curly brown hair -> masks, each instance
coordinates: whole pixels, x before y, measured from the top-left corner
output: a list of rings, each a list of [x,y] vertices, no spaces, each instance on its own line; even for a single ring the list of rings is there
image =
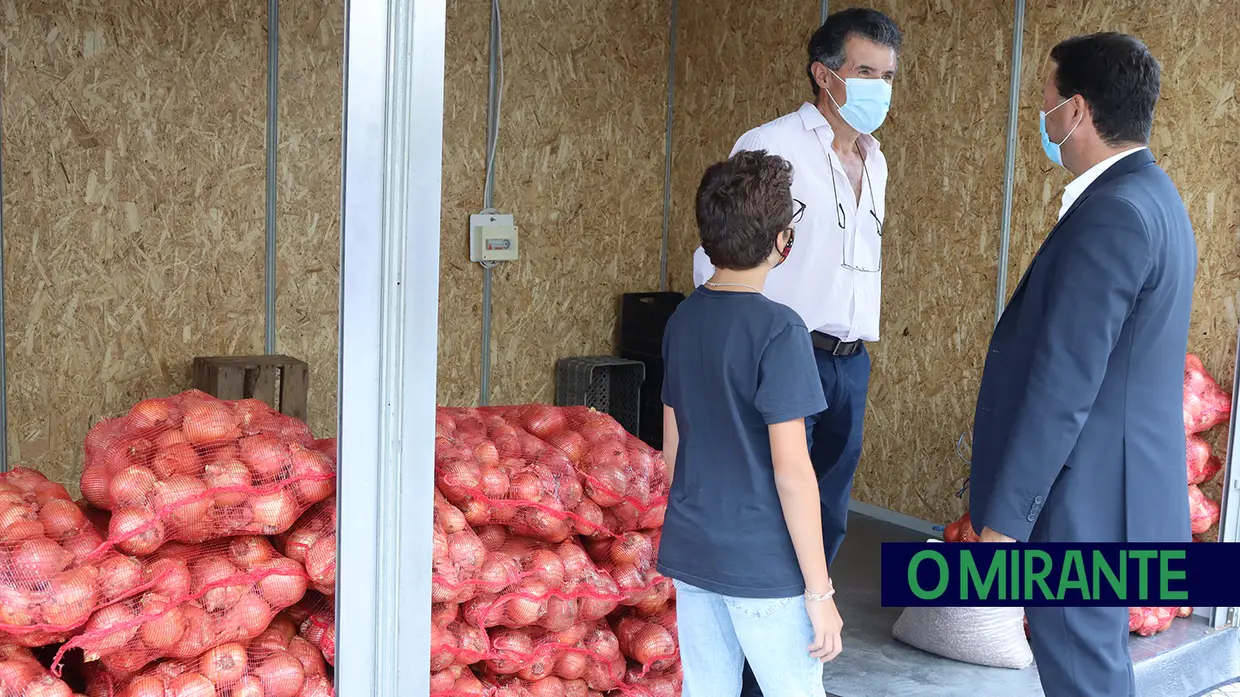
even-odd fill
[[[740,151],[727,160],[710,166],[704,174],[697,193],[696,218],[702,247],[714,267],[733,270],[747,270],[757,267],[771,256],[779,234],[789,227],[794,213],[791,187],[793,172],[791,164],[782,158],[763,151]]]

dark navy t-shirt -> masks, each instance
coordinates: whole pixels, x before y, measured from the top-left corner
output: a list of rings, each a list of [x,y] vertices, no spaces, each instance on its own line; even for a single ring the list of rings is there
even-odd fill
[[[662,400],[675,411],[680,440],[658,558],[658,570],[666,576],[715,593],[741,598],[780,598],[803,594],[804,583],[776,489],[768,426],[813,415],[827,407],[816,366],[810,334],[797,313],[757,293],[726,292],[700,287],[679,305],[666,327],[663,349],[665,367]]]

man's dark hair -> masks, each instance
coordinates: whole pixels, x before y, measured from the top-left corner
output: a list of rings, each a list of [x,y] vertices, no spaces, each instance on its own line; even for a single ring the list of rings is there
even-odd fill
[[[1079,94],[1090,107],[1094,124],[1101,138],[1111,146],[1127,143],[1147,144],[1150,136],[1156,103],[1160,92],[1160,65],[1142,42],[1130,35],[1112,32],[1106,32],[1070,38],[1058,44],[1051,52],[1051,58],[1055,64],[1055,87],[1062,97],[1067,99]]]
[[[842,68],[846,60],[845,47],[847,40],[852,37],[859,37],[890,48],[898,54],[902,46],[902,32],[893,20],[879,11],[866,8],[850,8],[830,14],[824,23],[811,37],[808,46],[808,60],[806,70],[810,80],[813,93],[817,98],[821,90],[810,69],[815,62],[820,62],[833,71],[837,71]]]
[[[782,158],[759,151],[740,151],[727,160],[710,166],[703,175],[696,198],[696,218],[703,249],[715,267],[733,270],[747,270],[757,267],[774,252],[777,236],[790,225],[794,213],[790,187],[793,176],[792,165]]]

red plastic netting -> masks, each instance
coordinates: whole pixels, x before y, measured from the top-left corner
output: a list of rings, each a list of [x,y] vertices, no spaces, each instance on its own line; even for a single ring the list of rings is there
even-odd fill
[[[674,585],[671,580],[658,573],[655,567],[661,530],[626,533],[618,537],[587,540],[585,546],[587,553],[616,583],[622,596],[619,605],[635,607],[647,616],[662,612],[675,597]]]
[[[679,667],[679,651],[676,614],[674,604],[653,616],[643,616],[634,609],[618,613],[609,618],[623,655],[630,661],[630,674],[642,678],[655,675],[662,675]]]
[[[462,618],[472,626],[488,628],[498,626],[513,628],[539,626],[552,631],[563,631],[580,622],[598,621],[613,611],[626,596],[608,573],[594,563],[583,548],[573,539],[554,544],[514,536],[500,526],[488,526],[478,532],[478,538],[488,552],[479,576],[484,582],[494,580],[497,587],[503,579],[509,581],[498,591],[493,593],[490,587],[480,586],[476,595],[462,605]]]
[[[50,674],[27,648],[12,644],[0,644],[0,697],[73,697],[73,691],[65,682]]]
[[[94,670],[87,680],[89,697],[331,697],[334,693],[332,681],[318,652],[294,635],[283,647],[276,642],[225,643],[189,660],[163,660],[133,675],[114,674],[104,670]]]
[[[1200,358],[1192,354],[1187,354],[1184,376],[1184,389],[1183,410],[1185,431],[1189,433],[1200,433],[1228,420],[1231,409],[1231,396],[1220,387],[1206,369]]]
[[[471,409],[438,408],[437,413],[436,483],[447,499],[461,508],[471,525],[504,524],[520,534],[550,542],[561,542],[574,533],[593,537],[662,526],[669,480],[660,454],[627,432],[612,417],[585,407],[526,406]]]
[[[336,638],[334,597],[324,596],[310,590],[301,602],[285,612],[296,624],[298,634],[319,649],[328,665],[334,666],[335,660]]]
[[[0,635],[6,640],[33,647],[61,642],[85,623],[92,612],[105,604],[128,596],[141,590],[141,564],[135,559],[112,551],[81,505],[74,503],[62,485],[51,482],[34,470],[17,468],[0,476]]]
[[[67,650],[82,648],[88,661],[98,660],[114,674],[129,674],[158,658],[191,658],[219,644],[249,640],[264,631],[277,613],[303,599],[308,583],[304,570],[295,562],[279,555],[264,538],[248,536],[196,545],[167,544],[156,553],[143,559],[144,573],[154,580],[153,585],[141,594],[102,608],[91,615],[81,634],[70,639],[57,654],[57,665]]]
[[[553,676],[534,681],[527,681],[516,678],[495,676],[493,675],[482,678],[488,697],[603,697],[603,692],[591,690],[585,680],[564,680]]]
[[[1129,612],[1129,630],[1141,636],[1148,636],[1165,631],[1176,617],[1188,617],[1192,615],[1193,607],[1130,607]]]
[[[498,628],[490,630],[492,657],[484,662],[490,674],[503,677],[513,676],[529,683],[551,676],[567,680],[583,680],[589,689],[605,692],[620,686],[627,666],[621,653],[618,640],[606,622],[590,623],[583,622],[561,632],[550,632],[541,628],[529,627],[521,629]]]
[[[313,588],[324,595],[334,595],[336,582],[336,536],[337,530],[336,497],[333,495],[312,507],[302,515],[289,531],[273,540],[282,554],[304,566]]]
[[[432,603],[459,603],[471,599],[480,592],[498,593],[521,579],[521,571],[516,560],[503,555],[490,555],[481,540],[467,522],[463,513],[444,498],[436,488],[434,499],[433,526]]]
[[[1188,485],[1191,527],[1191,531],[1196,535],[1207,531],[1219,522],[1221,509],[1219,503],[1209,498],[1198,486],[1192,484]]]
[[[980,538],[977,532],[973,528],[971,522],[970,514],[966,511],[961,517],[946,526],[943,535],[944,542],[979,542]]]
[[[620,693],[626,697],[680,697],[683,683],[683,673],[678,659],[674,665],[661,672],[645,672],[639,667],[631,665],[625,676],[624,682],[618,689]]]
[[[150,554],[168,540],[193,543],[246,534],[274,535],[285,532],[307,508],[335,492],[335,462],[325,442],[316,442],[303,422],[281,414],[259,400],[221,401],[195,389],[168,398],[150,399],[137,403],[126,416],[102,421],[89,430],[85,443],[85,466],[80,482],[83,495],[92,505],[112,512],[107,539],[128,554]]]
[[[1211,481],[1223,467],[1220,460],[1212,454],[1209,443],[1198,435],[1190,433],[1186,437],[1186,458],[1188,483],[1198,485]]]
[[[430,645],[431,643],[431,672],[438,672],[455,665],[469,666],[491,657],[490,642],[486,630],[471,625],[464,621],[460,614],[460,607],[455,604],[433,604],[432,609]]]
[[[430,680],[430,697],[490,697],[491,692],[494,688],[483,684],[469,667],[458,665],[453,665],[446,669],[432,672]]]

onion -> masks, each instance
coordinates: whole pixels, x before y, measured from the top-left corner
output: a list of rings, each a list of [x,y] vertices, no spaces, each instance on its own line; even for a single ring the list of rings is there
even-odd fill
[[[614,507],[623,501],[629,487],[629,475],[623,451],[610,444],[603,444],[592,449],[587,459],[587,465],[582,469],[587,478],[585,484],[585,494],[604,508]]]
[[[246,649],[240,644],[236,643],[227,643],[208,650],[199,660],[199,672],[214,683],[218,688],[229,688],[246,673],[247,659]]]
[[[323,675],[309,675],[306,678],[300,693],[299,697],[334,697],[334,689],[331,681]]]
[[[250,500],[250,506],[253,512],[253,524],[261,528],[262,534],[273,535],[285,532],[296,520],[298,509],[298,503],[287,490],[281,489],[269,494],[257,495]]]
[[[300,661],[307,676],[326,676],[326,664],[321,652],[306,640],[300,637],[295,637],[289,642],[288,653]]]
[[[151,461],[151,470],[162,479],[175,475],[195,475],[200,472],[202,464],[197,452],[192,445],[185,443],[177,443],[157,451]]]
[[[72,561],[72,555],[55,542],[45,537],[39,537],[24,541],[12,554],[11,560],[15,578],[34,583],[40,582],[66,569]]]
[[[650,568],[653,564],[654,558],[653,546],[649,537],[638,532],[629,532],[614,541],[609,552],[609,558],[612,563],[618,565],[631,565],[640,569]]]
[[[122,508],[114,512],[109,525],[109,538],[116,541],[116,545],[119,550],[128,554],[143,555],[152,553],[164,542],[165,534],[163,523],[157,519],[153,513],[148,510],[140,508]]]
[[[21,541],[35,539],[45,539],[46,534],[42,523],[32,517],[26,518],[21,518],[4,527],[0,535],[0,542],[15,545]]]
[[[591,691],[583,679],[575,679],[573,680],[565,680],[563,683],[565,697],[594,697],[598,694]],[[676,697],[670,695],[667,697]]]
[[[48,584],[42,610],[45,623],[61,627],[74,627],[86,621],[98,601],[98,571],[93,567],[80,567],[54,576]]]
[[[547,611],[540,620],[538,624],[551,631],[563,631],[574,625],[578,618],[578,600],[571,597],[567,599],[553,594],[547,600]]]
[[[251,398],[232,401],[231,406],[236,422],[243,432],[251,433],[255,422],[261,423],[262,419],[269,416],[273,411],[271,407],[260,400]]]
[[[219,632],[222,638],[234,638],[238,640],[247,640],[262,633],[268,625],[273,614],[271,606],[260,596],[256,593],[251,592],[241,597],[222,617],[219,624]]]
[[[265,697],[265,691],[261,682],[257,677],[250,675],[246,675],[239,680],[233,688],[231,692],[231,697]]]
[[[570,471],[566,471],[562,477],[557,477],[557,494],[565,510],[571,510],[577,508],[584,499],[584,490],[575,472]]]
[[[177,656],[186,657],[199,656],[210,646],[218,642],[216,635],[209,616],[200,608],[188,603],[181,606],[181,611],[186,623],[186,628],[181,640],[169,653]]]
[[[250,536],[233,538],[229,545],[230,559],[238,566],[245,569],[251,569],[270,560],[275,552],[268,543],[260,537]]]
[[[560,677],[569,680],[579,680],[584,676],[588,663],[587,657],[583,654],[575,651],[565,651],[558,658],[555,664],[553,672]]]
[[[166,424],[176,425],[181,416],[180,411],[170,400],[162,398],[154,398],[140,401],[132,407],[125,418],[125,423],[130,429],[143,430]]]
[[[487,524],[493,512],[492,508],[485,502],[479,499],[470,499],[460,504],[462,512],[471,526],[479,526]]]
[[[566,540],[572,534],[568,523],[545,510],[536,508],[524,511],[525,524],[528,528],[530,534],[538,539],[554,543]]]
[[[240,457],[252,472],[256,481],[263,482],[273,481],[286,473],[291,466],[290,449],[277,437],[266,434],[261,434],[243,438],[239,441]]]
[[[509,630],[504,630],[492,633],[492,649],[494,656],[488,663],[495,672],[502,674],[515,674],[528,662],[533,652],[533,642],[526,632]]]
[[[263,597],[270,606],[276,608],[283,608],[291,606],[301,600],[308,588],[304,573],[298,564],[290,560],[277,558],[264,563],[258,570],[266,574],[257,583]],[[332,562],[334,567],[334,555]]]
[[[542,499],[543,491],[543,485],[536,474],[529,472],[522,472],[510,477],[509,498],[531,502],[538,502]]]
[[[69,501],[57,499],[46,502],[40,510],[38,516],[47,534],[55,539],[61,539],[77,531],[86,524],[85,516],[77,505]]]
[[[220,611],[236,604],[249,585],[241,576],[240,570],[227,560],[217,555],[209,555],[192,562],[190,569],[193,581],[192,590],[195,595],[201,594],[201,603],[203,608],[210,612]]]
[[[471,494],[479,489],[481,473],[479,466],[473,462],[464,459],[445,461],[442,465],[436,464],[436,484],[447,499],[458,506]]]
[[[187,624],[180,605],[175,604],[167,598],[156,594],[147,594],[141,604],[141,615],[144,619],[138,634],[146,646],[157,651],[162,651],[178,643],[182,638],[187,628]]]
[[[529,408],[524,417],[522,426],[532,434],[544,439],[565,429],[567,425],[563,411],[551,406],[537,405]]]
[[[453,565],[467,572],[472,572],[481,566],[486,554],[486,550],[482,543],[471,530],[466,530],[448,536],[448,552]],[[313,578],[316,572],[309,570],[314,564],[315,551],[320,545],[330,541],[331,564],[335,563],[336,540],[333,536],[322,540],[311,549],[311,553],[307,555],[307,570]]]
[[[188,568],[184,560],[166,558],[157,560],[149,564],[143,571],[143,582],[152,584],[152,592],[170,598],[182,598],[189,594],[192,586],[192,579]]]
[[[100,657],[100,660],[104,667],[115,674],[122,675],[133,674],[147,664],[150,659],[149,651],[142,649],[126,649]]]
[[[198,401],[184,406],[184,417],[182,428],[188,440],[195,445],[200,445],[238,439],[241,434],[237,427],[231,410],[225,405],[217,401]]]
[[[109,602],[117,600],[140,585],[142,581],[143,567],[139,561],[131,557],[117,554],[110,554],[101,561],[98,566],[99,574],[99,590],[105,600]]]
[[[216,686],[206,676],[196,673],[187,673],[170,681],[166,693],[168,697],[216,697]]]
[[[488,558],[484,562],[477,579],[482,590],[487,593],[498,594],[520,578],[520,567],[517,561],[508,556],[497,553]]]
[[[322,453],[295,444],[289,446],[291,457],[291,473],[294,480],[293,492],[305,506],[317,503],[333,495],[336,488],[335,475],[330,458]]]
[[[159,678],[155,676],[141,676],[134,679],[124,690],[120,692],[119,697],[165,697],[165,687],[163,681]]]
[[[303,525],[290,531],[284,541],[283,550],[286,557],[304,565],[307,552],[320,537],[322,533]]]
[[[190,444],[183,431],[178,429],[163,431],[154,437],[153,444],[157,451],[168,448],[175,445]]]
[[[631,654],[632,658],[651,670],[660,671],[670,668],[677,655],[677,646],[674,638],[665,628],[653,623],[645,623],[632,639]]]
[[[474,447],[474,455],[480,466],[494,466],[498,464],[500,459],[500,455],[498,449],[493,442],[483,441]]]
[[[309,551],[306,556],[305,567],[307,573],[317,586],[325,588],[334,588],[336,579],[337,538],[332,535],[321,538]],[[460,551],[460,546],[454,546],[454,541],[457,536],[469,535],[477,547],[476,556],[454,562],[459,568],[473,570],[481,564],[481,560],[484,550],[472,532],[467,533],[463,532],[449,538],[449,552],[454,555]],[[470,559],[474,561],[473,566],[466,564]]]
[[[468,524],[463,514],[456,507],[449,504],[435,506],[435,519],[445,533],[450,535],[468,528]]]
[[[523,627],[533,624],[546,612],[546,599],[551,592],[544,582],[537,579],[527,579],[511,591],[515,594],[507,602],[505,612],[508,626],[517,627]]]
[[[154,472],[145,467],[137,466],[132,466],[121,471],[111,478],[108,488],[108,493],[110,508],[133,506],[143,506],[154,488],[158,480]]]
[[[507,498],[510,484],[507,472],[502,467],[485,467],[480,469],[480,488],[485,497],[494,500]]]
[[[287,649],[293,637],[297,636],[298,628],[286,615],[282,614],[273,619],[266,629],[256,638],[252,644],[268,651]]]
[[[559,450],[567,456],[572,463],[576,464],[580,462],[586,450],[586,443],[582,436],[574,431],[568,430],[564,430],[550,436],[546,439],[549,444]]]
[[[266,697],[296,697],[301,690],[305,680],[304,668],[296,658],[285,652],[278,652],[272,654],[254,669],[254,673],[259,679],[265,689]]]
[[[110,498],[108,493],[110,480],[106,468],[98,466],[87,466],[83,471],[80,481],[80,488],[85,499],[93,506],[106,510],[111,508]]]
[[[132,608],[126,603],[104,606],[94,613],[84,626],[83,633],[90,637],[89,646],[91,652],[97,655],[106,655],[112,653],[126,645],[136,636],[137,628],[136,617]]]
[[[72,691],[64,682],[48,674],[44,674],[37,677],[26,686],[23,697],[72,697]]]
[[[159,517],[176,530],[185,530],[196,526],[201,528],[214,499],[207,494],[207,487],[200,479],[180,474],[175,474],[167,477],[156,485],[153,505]]]
[[[475,531],[479,539],[488,551],[494,551],[500,549],[508,539],[508,532],[503,526],[495,525],[490,525],[479,528]]]

